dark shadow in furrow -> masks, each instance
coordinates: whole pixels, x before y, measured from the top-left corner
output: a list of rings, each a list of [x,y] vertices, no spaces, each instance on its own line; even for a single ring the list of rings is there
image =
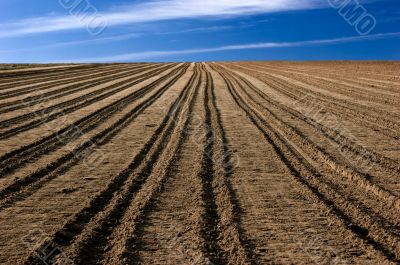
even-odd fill
[[[368,205],[364,202],[345,193],[341,187],[336,182],[328,181],[324,179],[320,179],[320,181],[329,186],[338,194],[349,201],[357,205],[360,211],[364,214],[373,217],[374,221],[382,227],[387,228],[393,236],[398,236],[398,226],[387,217],[382,216],[379,212],[382,208],[375,207],[375,210]],[[244,94],[248,97],[261,108],[265,110],[275,119],[287,126],[296,133],[302,138],[312,145],[313,143],[309,138],[296,128],[292,127],[291,125],[287,124],[282,120],[274,113],[269,110],[269,108],[258,103],[256,101],[238,81],[240,78],[235,78],[235,74],[229,72],[229,74],[239,85]],[[335,163],[333,158],[318,146],[315,146],[315,149],[320,152],[326,157],[332,161],[331,163]],[[367,179],[369,176],[362,173],[350,166],[348,167],[358,174],[361,174],[362,177]],[[369,184],[372,186],[377,187],[381,190],[386,192],[391,195],[392,195],[390,191],[388,191],[381,187],[372,183]],[[332,170],[335,175],[341,176],[340,174]],[[398,214],[391,212],[391,216]],[[382,205],[381,207],[386,207],[386,205]],[[391,210],[390,207],[385,210]],[[344,173],[344,177],[347,178],[345,175]],[[246,84],[248,82],[243,82]]]
[[[348,198],[348,200],[354,203],[357,203],[358,208],[365,214],[372,216],[380,225],[380,226],[388,228],[391,227],[391,233],[395,233],[393,235],[399,236],[400,227],[388,218],[379,213],[382,209],[375,207],[375,212],[373,208],[369,207],[368,203],[365,203],[356,198],[351,197],[343,191],[341,187],[337,183],[320,179],[324,182],[324,183],[332,187],[339,194],[344,197]],[[358,169],[351,165],[345,165],[350,169],[360,175],[367,180],[373,178],[373,176],[369,174],[358,171]],[[295,128],[288,124],[285,124],[288,126],[300,136],[309,142],[312,143],[312,142],[309,138],[296,128]],[[235,74],[231,72],[230,74],[237,77],[237,79],[243,81],[249,88],[253,90],[258,89],[256,88],[246,80],[243,79]],[[269,112],[274,118],[283,123],[285,122],[275,115],[275,113],[271,112],[268,107],[263,106],[258,103],[263,109]],[[327,153],[316,145],[316,149],[321,152],[328,157],[332,162],[335,159]],[[384,191],[394,196],[390,191],[382,187],[371,182],[370,185],[375,186]],[[329,139],[335,140],[321,131],[317,129],[316,133],[321,133]],[[255,102],[251,95],[248,94],[246,90],[241,86],[243,92]],[[259,95],[269,103],[276,106],[276,104],[264,98],[263,94]],[[290,109],[282,108],[286,111],[297,117],[295,113],[292,113]],[[394,163],[388,168],[396,171]],[[396,176],[398,172],[388,171],[394,176]],[[257,94],[262,93],[260,90]],[[335,172],[334,174],[341,175]],[[283,107],[278,106],[279,109]],[[343,177],[347,178],[346,176]]]
[[[0,104],[0,114],[2,114],[28,107],[32,107],[38,104],[42,104],[55,99],[66,96],[92,88],[97,85],[103,83],[113,80],[113,79],[137,74],[148,69],[154,68],[153,66],[149,66],[130,67],[117,69],[112,68],[110,69],[102,69],[95,73],[87,74],[80,73],[76,76],[67,80],[61,81],[56,84],[51,84],[39,85],[33,88],[21,88],[22,93],[9,94],[11,93],[6,93],[7,98],[19,96],[40,90],[44,90],[52,88],[55,86],[64,85],[69,83],[82,82],[78,84],[73,84],[51,91],[46,92],[33,96],[29,96],[23,99],[11,100]],[[0,99],[4,99],[6,97],[0,97]],[[123,71],[123,75],[119,74]]]
[[[306,180],[296,168],[296,167],[286,156],[284,152],[272,139],[267,131],[266,132],[260,123],[263,123],[263,119],[256,113],[251,111],[244,101],[238,96],[234,90],[233,85],[225,75],[220,72],[226,83],[230,92],[232,95],[237,105],[245,112],[247,116],[260,131],[264,136],[267,141],[274,149],[277,154],[290,171],[292,175],[298,181],[306,188],[312,192],[328,209],[340,219],[347,229],[351,231],[365,242],[381,253],[387,258],[392,261],[398,261],[394,253],[379,242],[378,242],[366,233],[366,229],[355,224],[351,217],[337,207],[334,202],[327,198],[319,191],[318,187],[314,186]],[[279,140],[297,159],[301,163],[306,166],[309,171],[316,176],[320,175],[311,166],[306,163],[298,153],[285,143],[285,141],[281,136],[277,134]]]
[[[304,91],[308,91],[310,93],[314,93],[319,99],[323,98],[328,101],[332,101],[332,103],[336,105],[340,105],[344,107],[349,107],[349,106],[353,107],[356,106],[355,110],[361,110],[364,108],[368,107],[368,106],[354,102],[350,102],[346,99],[332,98],[332,96],[327,95],[317,91],[313,91],[308,88],[301,87],[303,92]],[[288,86],[295,89],[295,87],[299,88],[300,85],[297,85],[289,82],[285,80],[280,77],[276,77],[274,76],[270,72],[266,71],[263,74],[274,80],[279,83],[286,83],[286,86]],[[298,77],[290,77],[297,81],[316,87],[317,85],[311,83],[311,84],[306,80],[307,81],[302,80],[298,80]],[[372,112],[377,112],[381,114],[384,114],[383,110],[380,109],[376,107],[372,107]],[[341,102],[346,105],[344,105],[344,106],[336,102]],[[284,74],[280,73],[277,75],[285,76]],[[253,69],[249,71],[254,71],[261,72]]]
[[[32,80],[24,81],[12,80],[11,83],[7,83],[2,85],[3,89],[0,89],[0,95],[5,96],[11,93],[18,93],[24,90],[30,92],[34,88],[38,88],[32,91],[42,91],[44,89],[41,87],[46,87],[48,86],[53,87],[57,85],[60,85],[69,83],[69,80],[74,80],[80,76],[85,75],[91,76],[96,74],[96,75],[102,71],[118,69],[123,69],[136,68],[148,66],[154,66],[158,64],[140,64],[118,65],[111,64],[101,66],[99,65],[94,68],[86,70],[81,70],[73,71],[71,70],[56,74],[56,75],[45,78],[37,78]]]
[[[386,115],[384,113],[379,117],[367,113],[358,111],[358,114],[356,109],[348,107],[352,104],[344,106],[331,100],[326,99],[325,100],[323,96],[319,97],[320,93],[314,94],[317,92],[304,92],[304,89],[288,82],[276,78],[266,73],[260,74],[262,73],[257,72],[257,74],[263,76],[262,81],[263,82],[274,88],[281,93],[296,101],[308,95],[316,95],[312,98],[317,100],[323,103],[318,103],[319,105],[329,109],[331,112],[340,117],[345,117],[351,120],[357,124],[360,124],[369,128],[379,133],[397,140],[399,139],[398,130],[396,131],[393,126],[397,127],[400,126],[399,124],[393,122],[394,119],[390,120],[381,118]],[[331,105],[336,106],[333,108]],[[268,80],[265,80],[267,76]],[[255,70],[248,70],[251,71]],[[361,110],[362,108],[358,109]],[[359,115],[360,117],[356,116]]]
[[[325,77],[342,80],[358,85],[370,86],[371,85],[370,81],[364,79],[367,77],[370,77],[371,74],[375,74],[377,73],[371,72],[366,72],[362,71],[358,76],[352,76],[352,79],[344,77],[343,72],[349,76],[348,70],[336,71],[332,71],[332,69],[328,67],[318,67],[318,73],[319,77]],[[280,66],[274,66],[275,69],[296,71],[297,73],[310,74],[314,74],[313,71],[317,70],[316,68],[300,69],[298,67]],[[399,92],[398,90],[388,87],[380,82],[385,81],[385,78],[381,79],[372,79],[371,81],[375,82],[374,86],[379,88],[379,90],[385,90],[389,92]],[[252,65],[256,66],[263,68],[266,66],[261,63],[252,63]],[[377,74],[381,78],[386,74]],[[397,77],[394,75],[390,74],[391,77]],[[266,67],[271,67],[270,65]],[[396,79],[398,80],[398,76]],[[378,85],[376,83],[380,84]]]
[[[168,117],[166,121],[168,125],[159,144],[152,153],[147,161],[142,171],[137,174],[137,178],[130,184],[128,196],[124,197],[114,208],[110,216],[105,220],[101,227],[101,230],[86,242],[84,247],[80,249],[80,254],[78,258],[77,264],[82,264],[86,265],[91,264],[100,264],[104,257],[104,249],[108,242],[108,238],[114,229],[108,229],[117,227],[124,214],[137,193],[142,187],[152,172],[153,168],[169,141],[176,126],[175,122],[181,113],[185,102],[189,95],[190,90],[193,86],[195,81],[198,77],[198,73],[194,73],[184,90],[179,99],[173,104],[171,112],[168,112]]]
[[[11,85],[7,86],[8,91],[0,92],[0,100],[9,99],[9,101],[0,104],[0,110],[7,106],[14,105],[20,101],[16,100],[12,100],[11,98],[27,94],[37,91],[42,91],[46,89],[51,88],[58,85],[64,85],[70,82],[85,80],[83,78],[97,77],[99,73],[104,72],[117,70],[116,67],[99,67],[96,69],[92,69],[84,71],[79,71],[67,73],[61,77],[59,75],[51,80],[44,84],[43,82],[22,84],[18,86],[13,83],[12,85],[15,85],[14,90]],[[129,67],[133,69],[137,67],[135,67]],[[129,68],[128,66],[124,69]]]
[[[398,162],[390,158],[384,156],[371,150],[366,149],[354,143],[344,135],[340,134],[340,132],[327,128],[317,122],[311,121],[300,112],[294,109],[284,105],[268,97],[263,91],[256,87],[247,80],[241,76],[235,73],[231,72],[231,74],[244,83],[252,90],[264,100],[268,103],[276,107],[305,122],[311,127],[313,127],[316,131],[337,144],[343,145],[343,143],[346,143],[346,149],[354,153],[355,157],[362,156],[366,159],[373,163],[377,164],[392,171],[391,174],[395,175],[400,173],[400,166]],[[371,176],[365,173],[365,178],[369,179],[373,176]]]
[[[163,66],[151,71],[117,83],[83,95],[73,99],[69,100],[38,110],[25,114],[0,122],[0,128],[6,128],[34,118],[37,118],[31,122],[15,127],[0,133],[0,140],[6,139],[17,134],[37,126],[41,124],[49,122],[57,118],[73,112],[84,107],[86,107],[103,99],[107,98],[116,94],[153,77],[170,68],[170,66]],[[100,81],[98,85],[103,84]]]
[[[226,255],[220,247],[217,240],[220,238],[218,226],[220,217],[219,218],[216,201],[216,197],[213,186],[214,172],[214,160],[213,162],[215,143],[215,134],[212,125],[212,114],[208,104],[209,100],[208,86],[204,91],[205,126],[206,133],[205,138],[201,169],[199,174],[202,184],[202,199],[204,203],[205,216],[203,216],[204,220],[204,226],[202,229],[202,235],[205,240],[205,250],[207,256],[213,264],[226,264]]]
[[[263,99],[269,104],[273,105],[280,109],[285,111],[308,124],[310,126],[314,128],[318,134],[320,133],[324,136],[333,141],[339,144],[335,138],[318,128],[313,124],[307,121],[307,119],[299,113],[274,101],[267,98],[265,94],[255,87],[245,79],[238,75],[234,73],[230,72],[230,75],[237,80],[239,80],[246,84],[246,85]],[[244,93],[254,102],[262,108],[266,110],[272,116],[277,120],[282,123],[283,123],[296,133],[307,141],[312,142],[309,138],[298,129],[286,123],[267,107],[262,105],[255,100],[254,97],[249,94],[246,89],[241,86]],[[382,157],[382,159],[386,158],[385,162],[388,167],[388,170],[392,170],[392,175],[397,175],[399,172],[398,166],[395,161],[385,157]],[[358,174],[362,175],[366,180],[373,178],[373,176],[367,173],[363,173],[353,166],[347,165],[352,170]],[[316,144],[315,149],[326,157],[333,161],[334,159],[331,155],[327,153],[320,147]],[[379,187],[383,190],[389,193],[391,192],[383,188]],[[380,161],[375,161],[376,164]],[[352,151],[356,153],[356,150]]]
[[[61,68],[51,69],[33,70],[20,72],[6,73],[0,73],[0,80],[17,77],[28,77],[28,78],[33,75],[43,74],[48,75],[46,74],[53,73],[58,74],[61,72],[67,71],[71,69],[77,69],[88,68],[86,67],[91,66],[95,67],[99,65],[82,65],[80,66],[76,66],[74,67],[68,66]]]
[[[35,192],[46,183],[69,170],[75,165],[89,156],[97,148],[107,143],[124,128],[129,125],[132,121],[148,107],[164,94],[164,92],[178,80],[187,71],[188,65],[186,65],[178,74],[150,99],[142,103],[125,115],[114,124],[105,130],[97,134],[87,141],[64,156],[49,164],[45,167],[22,179],[18,179],[13,183],[0,191],[0,201],[1,199],[0,209],[8,207],[17,201],[23,200]]]
[[[83,72],[98,71],[98,69],[113,67],[118,67],[118,65],[108,65],[95,65],[87,66],[83,68],[76,68],[75,70],[71,69],[66,70],[62,73],[50,74],[42,76],[39,75],[35,77],[31,78],[20,78],[16,77],[7,79],[0,79],[0,91],[3,95],[3,90],[19,88],[17,87],[22,86],[26,86],[24,85],[34,86],[39,83],[52,81],[56,82],[60,81],[57,79],[60,75],[70,77],[77,73]]]
[[[8,106],[17,104],[19,100],[11,99],[18,96],[26,95],[29,100],[30,93],[35,92],[40,92],[58,85],[63,85],[67,84],[66,82],[74,81],[75,80],[80,81],[84,76],[89,77],[103,71],[106,71],[110,68],[97,68],[99,69],[88,71],[83,71],[85,72],[78,71],[73,74],[61,77],[63,78],[58,77],[58,78],[54,77],[52,83],[51,81],[34,83],[24,83],[20,85],[15,85],[15,83],[9,84],[7,84],[3,90],[8,90],[6,91],[0,92],[0,99],[3,100],[8,99],[8,101],[0,104],[0,110]]]
[[[356,118],[355,115],[359,115],[370,122],[375,123],[373,122],[380,121],[385,122],[385,123],[378,123],[381,127],[386,128],[386,123],[397,128],[400,128],[400,124],[395,121],[398,116],[391,113],[378,108],[364,105],[354,102],[350,102],[347,100],[343,100],[326,95],[320,92],[309,90],[311,89],[306,89],[300,85],[292,84],[287,81],[277,78],[275,78],[277,83],[281,85],[294,91],[302,91],[299,93],[303,93],[303,95],[307,95],[306,93],[312,94],[317,99],[323,103],[331,104],[339,109],[343,112]],[[392,121],[386,118],[391,116],[393,117]]]
[[[334,92],[357,99],[361,98],[368,101],[377,100],[386,105],[391,105],[396,104],[397,95],[390,96],[384,93],[378,93],[382,87],[379,87],[379,90],[374,91],[370,91],[358,88],[348,84],[341,83],[342,80],[337,79],[331,80],[325,80],[326,77],[318,75],[313,75],[306,73],[299,72],[294,69],[281,69],[275,68],[273,69],[255,64],[256,65],[252,64],[250,68],[253,69],[257,69],[257,71],[271,71],[276,72],[280,75],[285,75],[289,74],[291,77],[296,79],[296,80],[304,82],[310,85],[319,86],[323,84],[328,88],[335,84],[335,88]],[[369,86],[369,84],[364,84],[364,86]],[[296,76],[292,75],[293,72]],[[331,89],[326,91],[332,91]],[[360,86],[360,84],[357,85]]]
[[[154,87],[161,82],[167,79],[173,72],[170,74],[166,75],[137,91],[109,105],[104,107],[51,135],[50,136],[6,154],[0,157],[0,177],[4,177],[13,173],[17,169],[21,167],[28,162],[33,162],[38,160],[43,155],[51,152],[78,138],[83,134],[92,130],[99,126],[110,117],[134,101],[147,94]]]
[[[242,216],[243,210],[241,206],[237,197],[236,193],[233,188],[230,180],[234,173],[234,166],[232,163],[233,158],[231,157],[232,152],[229,147],[230,145],[229,141],[226,135],[221,116],[221,112],[217,106],[217,101],[215,93],[215,88],[211,73],[207,72],[209,82],[211,82],[211,100],[213,107],[215,111],[215,116],[217,123],[218,128],[221,134],[222,141],[223,147],[223,164],[225,179],[225,184],[228,190],[231,203],[233,207],[234,214],[233,221],[236,225],[239,232],[239,240],[241,244],[246,252],[246,256],[251,258],[250,263],[255,265],[254,261],[256,256],[254,251],[255,247],[254,243],[249,240],[244,238],[245,232],[242,225]]]
[[[108,228],[114,228],[118,225],[120,220],[136,194],[144,184],[151,173],[152,168],[167,144],[175,126],[174,120],[179,116],[184,102],[188,95],[196,77],[194,73],[188,83],[171,106],[168,111],[162,122],[150,139],[135,157],[128,167],[119,174],[108,186],[108,187],[92,200],[89,206],[78,213],[73,220],[69,222],[60,230],[55,235],[52,241],[54,248],[65,247],[71,244],[76,236],[81,233],[85,225],[96,215],[103,211],[117,193],[122,190],[124,185],[129,185],[129,189],[128,196],[123,197],[113,208],[112,212],[103,221],[94,235],[90,238],[86,239],[83,246],[79,249],[77,264],[97,264],[102,258],[102,253],[108,242],[107,236],[110,236],[113,230]],[[134,172],[145,160],[150,154],[150,158],[146,163],[144,170],[137,175],[131,182],[127,182]],[[27,264],[40,264],[41,261],[33,255],[28,258]],[[158,146],[154,146],[158,138],[163,134],[162,138]],[[55,255],[60,254],[58,253],[51,254]]]
[[[387,84],[381,82],[385,82],[385,80],[383,79],[374,79],[366,80],[363,77],[359,76],[353,76],[349,79],[349,73],[345,73],[345,75],[336,73],[333,73],[333,78],[331,74],[332,69],[328,70],[331,71],[328,73],[322,73],[321,68],[320,66],[318,70],[320,78],[321,77],[326,77],[331,78],[338,80],[342,80],[348,83],[353,84],[360,86],[372,87],[376,88],[376,92],[374,93],[380,93],[380,91],[383,91],[391,93],[399,94],[399,90],[397,89],[393,86],[387,86]],[[310,74],[309,70],[305,70],[307,71],[299,72],[301,73]],[[299,69],[292,69],[288,69],[294,71],[299,71]],[[366,74],[369,78],[371,73],[367,74]],[[398,82],[394,81],[395,83],[399,84]],[[382,93],[386,96],[388,94]],[[310,71],[314,71],[316,70],[312,70]]]
[[[161,185],[159,189],[158,194],[162,192],[164,188],[164,183],[169,179],[176,174],[176,170],[179,164],[181,158],[183,145],[188,139],[189,133],[188,127],[192,119],[194,104],[198,96],[200,82],[198,82],[195,90],[193,96],[193,98],[188,107],[188,118],[185,123],[182,130],[174,157],[174,159],[171,164],[169,164],[165,171],[165,179]],[[138,226],[135,232],[136,238],[130,240],[129,246],[131,246],[128,252],[137,253],[133,256],[128,256],[127,259],[134,264],[140,264],[141,259],[137,252],[139,251],[138,246],[144,245],[143,240],[145,224],[149,219],[149,215],[154,207],[156,202],[155,198],[151,198],[143,211],[141,219],[142,220],[142,224]],[[201,80],[201,76],[198,76],[199,80]]]
[[[0,140],[4,140],[36,127],[42,125],[58,118],[63,117],[80,109],[91,105],[101,100],[105,99],[145,81],[152,77],[156,76],[169,69],[166,67],[147,75],[144,73],[142,78],[138,77],[132,79],[128,81],[121,82],[120,87],[117,88],[108,92],[109,88],[101,89],[104,91],[96,91],[62,103],[50,107],[43,110],[36,111],[5,121],[7,123],[7,127],[23,122],[32,118],[36,118],[35,120],[10,129],[0,133]],[[103,94],[100,92],[107,92]],[[65,110],[61,108],[66,107]],[[101,94],[98,97],[97,94]],[[74,104],[78,102],[78,104]]]
[[[157,193],[150,197],[148,202],[144,202],[145,206],[141,213],[140,220],[143,224],[155,203],[156,195],[160,193],[166,180],[170,178],[173,173],[173,165],[178,161],[182,148],[182,146],[187,136],[188,131],[188,127],[193,111],[195,100],[197,99],[199,90],[201,83],[201,72],[197,68],[197,64],[195,67],[195,76],[193,76],[193,81],[188,85],[188,89],[194,86],[194,93],[188,104],[188,118],[186,119],[179,136],[179,140],[175,152],[175,156],[171,163],[168,164],[165,171],[165,175],[160,187],[158,187]],[[136,237],[127,239],[129,250],[125,252],[132,253],[136,253],[133,255],[128,255],[123,258],[127,259],[128,264],[136,264],[140,263],[140,258],[137,254],[137,244],[141,244],[140,240],[143,236],[143,225],[139,225],[134,232],[135,236]],[[175,113],[174,117],[170,118],[172,123],[169,126],[168,131],[167,140],[162,140],[160,144],[163,148],[158,148],[156,152],[157,156],[159,156],[168,143],[174,128],[175,128],[180,114]],[[147,164],[143,171],[146,178],[151,175],[151,171],[158,157],[150,162],[152,163]],[[187,107],[183,103],[180,107],[179,111],[182,112],[181,109]],[[189,94],[189,90],[188,90],[183,101],[185,102]]]
[[[320,105],[330,109],[334,113],[338,115],[347,117],[357,123],[366,126],[366,122],[368,125],[368,127],[385,135],[398,140],[400,135],[395,131],[400,125],[393,120],[389,120],[382,117],[390,114],[381,112],[381,116],[372,115],[371,110],[365,106],[347,102],[341,103],[336,102],[332,97],[326,96],[318,92],[314,92],[299,86],[277,78],[276,78],[267,74],[263,74],[268,77],[272,80],[269,82],[274,82],[285,89],[277,89],[282,93],[294,99],[302,98],[308,95],[313,95],[313,98],[317,100],[322,103],[317,103]],[[361,119],[355,115],[361,115],[362,119]],[[334,110],[331,104],[337,108]],[[358,105],[358,109],[353,107]],[[294,93],[298,93],[297,97]],[[373,110],[373,111],[377,112],[377,109]],[[368,111],[370,112],[366,112],[365,109]],[[390,131],[387,130],[389,127]],[[347,105],[342,105],[347,103]]]

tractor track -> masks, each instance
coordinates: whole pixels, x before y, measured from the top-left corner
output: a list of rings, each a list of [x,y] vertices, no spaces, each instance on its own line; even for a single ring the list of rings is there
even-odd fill
[[[42,168],[21,179],[17,179],[9,185],[1,189],[0,194],[1,206],[9,206],[17,200],[20,200],[27,196],[29,196],[42,185],[50,180],[55,178],[65,172],[74,165],[83,159],[95,148],[97,148],[107,142],[138,115],[143,111],[143,109],[153,102],[175,81],[184,74],[188,66],[182,66],[181,68],[177,69],[167,76],[163,78],[164,80],[173,75],[172,81],[169,81],[169,84],[159,91],[158,95],[134,108],[131,112],[125,115],[105,130],[98,133],[73,150]],[[160,80],[157,80],[145,88],[150,89],[159,84]],[[141,92],[132,94],[131,97],[143,96]]]
[[[275,116],[283,116],[288,114],[292,115],[290,119],[297,118],[296,123],[297,124],[307,123],[307,127],[313,127],[313,137],[321,133],[332,142],[341,147],[341,150],[345,152],[348,157],[356,159],[359,163],[367,165],[373,165],[373,167],[379,167],[379,175],[385,178],[386,185],[390,184],[390,180],[397,175],[400,174],[400,170],[398,161],[391,159],[357,144],[355,143],[345,135],[341,134],[340,132],[303,115],[300,111],[289,107],[269,97],[262,91],[244,78],[236,74],[235,77],[239,79],[246,84],[246,86],[256,93],[262,100],[262,104],[266,106],[273,106],[282,111],[282,114],[275,114]],[[349,163],[345,165],[352,169],[354,173],[359,170]],[[329,164],[335,164],[333,157],[325,158]],[[301,127],[301,129],[297,129],[297,133],[302,134],[299,132],[307,132],[308,128]],[[375,178],[368,173],[361,178],[370,179]],[[318,142],[320,146],[323,141],[319,139]],[[325,146],[325,150],[329,150],[329,148]],[[322,154],[326,157],[327,154]],[[364,161],[361,163],[361,158]]]
[[[8,78],[12,78],[24,76],[30,78],[33,74],[35,79],[38,75],[45,74],[43,75],[54,74],[58,74],[67,70],[74,69],[84,69],[88,67],[95,67],[98,65],[94,65],[88,64],[88,65],[68,66],[59,68],[35,70],[25,69],[22,71],[15,71],[11,73],[1,72],[0,74],[0,78],[3,80]]]
[[[81,75],[85,76],[89,76],[94,75],[105,70],[110,70],[118,68],[124,68],[119,66],[114,65],[112,66],[98,66],[94,68],[82,69],[74,71],[69,71],[65,74],[62,75],[62,78],[58,78],[54,81],[55,77],[59,77],[59,75],[55,76],[51,76],[47,78],[43,81],[38,80],[38,82],[33,80],[24,81],[22,82],[15,80],[13,82],[2,85],[0,88],[2,87],[0,95],[1,99],[2,100],[37,92],[61,85],[71,82],[77,77]],[[136,66],[130,66],[133,67],[138,67]]]
[[[82,90],[92,87],[90,86],[86,86],[97,82],[98,81],[106,82],[116,74],[123,72],[127,72],[127,70],[137,70],[149,68],[152,65],[145,65],[141,66],[120,68],[115,69],[116,67],[103,69],[105,68],[98,69],[98,73],[92,73],[87,74],[80,72],[78,76],[76,74],[68,80],[63,80],[53,84],[39,85],[34,88],[21,88],[16,94],[8,92],[4,93],[4,97],[0,95],[1,99],[14,97],[29,94],[29,96],[27,97],[10,100],[4,103],[0,104],[0,114],[6,113],[12,111],[17,110],[23,107],[31,107],[39,103],[43,103],[49,100],[54,99],[71,94],[82,89]],[[41,93],[36,95],[31,93],[36,92],[36,91]],[[51,88],[51,91],[44,91]],[[61,88],[57,88],[58,86],[62,86]],[[72,83],[71,86],[67,84]],[[105,75],[108,78],[104,78]]]
[[[303,98],[310,97],[314,102],[314,104],[321,106],[338,116],[348,119],[355,123],[369,128],[382,134],[390,137],[396,140],[399,140],[399,124],[396,122],[375,114],[371,114],[371,111],[367,112],[363,111],[362,113],[352,106],[355,104],[336,103],[337,99],[327,96],[322,96],[319,92],[314,92],[310,89],[300,85],[294,84],[271,75],[271,74],[263,72],[261,77],[259,71],[252,71],[255,76],[260,78],[263,81],[278,89],[283,94],[295,100],[298,100]],[[389,115],[387,112],[379,111],[385,117]],[[369,109],[368,107],[364,107],[364,109]]]
[[[155,162],[163,153],[169,153],[169,157],[173,155],[170,145],[172,134],[178,124],[177,119],[182,115],[183,103],[189,99],[190,92],[193,88],[193,84],[198,77],[195,72],[189,82],[168,110],[162,122],[146,144],[134,158],[126,169],[122,170],[110,184],[94,198],[89,207],[76,215],[72,220],[64,226],[67,231],[70,227],[74,227],[74,223],[83,221],[87,224],[76,232],[80,233],[69,238],[65,239],[61,231],[57,232],[53,241],[60,244],[69,245],[65,248],[69,258],[78,264],[97,264],[106,256],[98,254],[106,250],[107,243],[106,238],[117,229],[121,218],[126,214],[126,219],[130,218],[129,213],[136,215],[140,214],[142,210],[131,212],[129,208],[133,207],[132,200],[149,199],[148,196],[133,195],[144,189],[143,186],[150,182],[149,178],[156,165],[160,163],[164,166],[166,161]],[[28,260],[28,264],[35,264],[35,257],[31,256]],[[127,233],[118,241],[127,240]],[[139,203],[139,207],[145,207],[145,205]],[[111,225],[113,229],[107,229]],[[129,230],[134,229],[131,226]]]
[[[398,105],[400,98],[399,63],[369,62],[214,62],[210,63],[154,63],[69,65],[0,73],[0,263],[34,265],[55,264],[152,264],[156,265],[189,264],[241,265],[272,264],[400,264],[400,173]]]
[[[150,77],[158,75],[164,71],[169,69],[169,66],[164,66],[162,67],[132,78],[117,83],[110,86],[114,88],[111,89],[107,87],[91,92],[70,100],[54,105],[47,107],[47,108],[35,111],[0,122],[0,128],[6,128],[12,125],[17,125],[26,121],[28,122],[19,126],[11,128],[0,133],[0,140],[7,139],[20,133],[31,129],[48,122],[76,111],[84,107],[86,107],[120,92],[128,89],[133,86],[146,80]],[[33,118],[37,118],[32,121],[28,121]]]
[[[50,135],[28,145],[19,148],[5,154],[0,157],[0,177],[4,177],[25,163],[34,161],[43,155],[54,151],[58,148],[76,139],[77,133],[82,134],[89,132],[108,120],[111,116],[120,111],[133,102],[151,91],[151,88],[162,82],[162,81],[171,76],[171,73],[142,88],[120,99],[93,112],[89,115],[81,118],[77,121],[64,127]]]
[[[392,108],[396,106],[400,100],[400,95],[396,95],[393,91],[386,91],[382,89],[378,90],[377,91],[376,86],[372,87],[367,85],[368,84],[359,85],[345,81],[335,78],[335,79],[322,76],[319,76],[293,70],[272,68],[267,67],[263,67],[256,65],[250,65],[257,69],[279,74],[289,74],[297,80],[302,80],[308,84],[326,88],[330,88],[330,90],[334,90],[334,92],[342,95],[351,97],[353,101],[354,100],[362,100],[369,103],[380,103],[382,107],[391,107]]]
[[[394,261],[400,259],[400,246],[398,236],[382,227],[379,221],[365,213],[358,207],[349,203],[349,198],[344,196],[335,190],[336,187],[330,187],[329,182],[321,181],[319,178],[324,175],[324,172],[315,168],[312,164],[307,161],[312,159],[308,157],[300,159],[294,156],[302,157],[306,154],[297,146],[293,146],[293,141],[285,137],[289,137],[283,133],[281,128],[277,129],[268,124],[266,119],[253,105],[246,102],[229,79],[234,80],[235,84],[238,80],[229,75],[225,77],[231,92],[237,102],[241,107],[266,135],[270,140],[271,144],[273,143],[282,155],[282,159],[287,160],[288,165],[294,167],[296,162],[302,163],[301,167],[292,169],[297,171],[300,175],[301,170],[306,171],[299,176],[304,182],[331,210],[333,212],[346,223],[353,233],[366,240],[390,259]],[[397,199],[393,202],[388,197],[388,202],[397,205]]]

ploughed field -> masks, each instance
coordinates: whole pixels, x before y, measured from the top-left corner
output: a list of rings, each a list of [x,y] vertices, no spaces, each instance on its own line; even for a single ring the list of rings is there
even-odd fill
[[[398,264],[400,257],[400,63],[378,62],[325,62],[303,63],[273,62],[226,63],[147,63],[129,64],[12,66],[13,70],[0,70],[0,264],[301,264]]]

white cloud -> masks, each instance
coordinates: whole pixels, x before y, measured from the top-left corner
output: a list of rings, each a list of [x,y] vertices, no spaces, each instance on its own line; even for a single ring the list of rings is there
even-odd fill
[[[244,26],[213,26],[209,27],[206,27],[192,28],[184,30],[170,31],[156,33],[161,35],[180,34],[197,32],[212,32],[228,30],[233,29],[241,28]]]
[[[118,8],[99,13],[106,22],[108,26],[112,26],[177,19],[192,18],[202,18],[209,17],[218,18],[256,14],[316,8],[326,4],[325,0],[218,0],[152,0]],[[78,19],[71,16],[47,16],[18,20],[20,21],[0,24],[0,37],[4,38],[9,37],[22,36],[29,34],[60,31],[64,30],[81,29],[86,27]],[[90,21],[91,17],[87,16],[84,21]]]
[[[150,51],[124,54],[98,58],[90,58],[74,60],[68,60],[71,62],[108,62],[129,61],[133,61],[167,57],[177,55],[194,54],[207,53],[236,50],[257,49],[286,48],[284,47],[298,47],[320,45],[330,45],[344,43],[366,41],[370,41],[379,39],[396,38],[400,38],[400,32],[394,32],[392,33],[383,33],[364,36],[357,36],[329,39],[313,40],[293,42],[271,42],[250,44],[238,45],[232,45],[210,48],[201,48],[181,50],[161,51]]]
[[[95,38],[91,39],[61,42],[53,43],[48,45],[40,46],[35,46],[27,48],[16,49],[10,50],[0,50],[0,53],[11,53],[27,51],[31,51],[48,49],[52,49],[62,47],[73,46],[90,44],[97,43],[103,43],[108,42],[121,41],[130,39],[135,38],[140,36],[140,34],[132,33],[129,34],[117,35],[99,38]]]

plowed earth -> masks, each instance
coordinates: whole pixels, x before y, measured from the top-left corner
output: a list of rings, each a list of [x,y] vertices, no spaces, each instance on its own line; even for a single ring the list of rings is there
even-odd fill
[[[399,264],[400,255],[400,64],[386,62],[325,62],[303,63],[273,62],[234,62],[230,63],[205,63],[66,65],[16,68],[0,71],[0,264],[291,264]]]

